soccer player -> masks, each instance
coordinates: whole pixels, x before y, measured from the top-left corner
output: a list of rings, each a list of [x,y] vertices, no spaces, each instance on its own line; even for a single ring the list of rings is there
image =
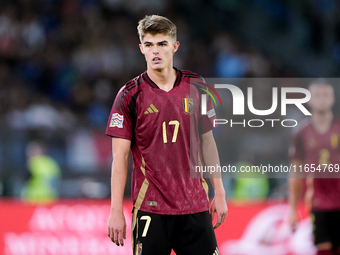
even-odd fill
[[[201,87],[204,82],[202,77],[192,72],[173,68],[173,56],[180,46],[176,38],[176,26],[167,18],[151,14],[138,22],[138,31],[140,42],[140,50],[145,57],[147,66],[146,71],[128,82],[121,89],[115,99],[107,127],[106,134],[112,137],[113,156],[111,186],[111,212],[109,217],[107,234],[116,245],[123,245],[126,238],[126,224],[123,212],[123,204],[124,190],[127,177],[128,155],[131,149],[133,160],[132,183],[133,216],[132,231],[133,254],[154,255],[169,255],[172,249],[179,255],[208,255],[219,254],[214,229],[220,226],[226,218],[227,208],[224,189],[221,178],[211,178],[215,193],[209,212],[209,200],[206,181],[199,173],[199,178],[193,178],[195,166],[201,166],[202,161],[208,166],[219,165],[218,153],[212,132],[214,119],[216,118],[211,99],[208,98],[207,115],[201,115]],[[216,213],[217,217],[215,225],[211,224]]]
[[[309,105],[311,109],[312,117],[306,121],[302,127],[294,134],[290,151],[290,157],[293,165],[304,167],[306,165],[310,170],[314,172],[314,176],[319,177],[323,174],[327,177],[332,177],[325,173],[320,172],[326,166],[330,167],[339,166],[340,162],[340,121],[336,120],[333,115],[332,110],[335,100],[333,87],[320,80],[310,84],[311,99]],[[307,176],[307,179],[301,178],[290,178],[289,183],[289,202],[291,206],[290,219],[291,226],[294,232],[298,218],[297,209],[304,184],[306,179],[306,201],[309,208],[310,206],[314,227],[314,241],[318,251],[317,254],[322,255],[340,254],[340,178],[313,178],[313,176]]]

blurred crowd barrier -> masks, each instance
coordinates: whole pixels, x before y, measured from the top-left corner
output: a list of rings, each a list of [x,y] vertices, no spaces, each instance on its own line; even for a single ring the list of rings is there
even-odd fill
[[[117,247],[106,235],[106,225],[110,210],[110,200],[60,200],[50,204],[35,204],[23,203],[16,200],[1,199],[0,204],[0,217],[7,220],[0,221],[0,255],[94,255],[105,254],[126,255],[131,254],[131,215],[132,204],[130,200],[126,200],[124,204],[124,212],[127,223],[127,237],[123,247]],[[229,210],[227,219],[216,231],[220,255],[314,255],[315,251],[312,242],[312,224],[303,206],[300,207],[301,219],[296,232],[292,233],[288,224],[288,205],[274,201],[239,203],[229,201]]]

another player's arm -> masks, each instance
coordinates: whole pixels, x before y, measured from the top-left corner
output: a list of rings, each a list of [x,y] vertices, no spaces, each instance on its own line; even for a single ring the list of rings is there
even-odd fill
[[[288,201],[290,206],[290,213],[289,222],[293,231],[297,230],[296,229],[296,225],[298,221],[298,207],[299,203],[302,193],[303,182],[304,180],[301,175],[300,177],[298,173],[291,173],[289,177],[288,184],[289,197]],[[298,166],[302,164],[302,161],[298,160],[293,160],[291,163],[292,165],[297,167]]]
[[[212,220],[214,219],[214,214],[217,213],[217,219],[214,228],[218,228],[224,221],[226,217],[228,212],[228,208],[226,202],[225,196],[225,192],[222,181],[220,172],[219,174],[215,174],[210,179],[214,188],[215,196],[212,202],[210,212]],[[220,165],[218,152],[217,149],[214,137],[213,136],[212,131],[210,131],[201,135],[201,143],[203,158],[204,162],[206,166],[215,166]]]
[[[117,246],[124,245],[123,239],[126,239],[126,221],[123,212],[124,191],[127,179],[128,167],[128,157],[130,150],[131,141],[126,139],[116,138],[112,138],[112,149],[113,159],[111,169],[111,209],[110,216],[108,222],[108,226],[107,233],[110,238]]]
[[[307,178],[306,179],[306,191],[304,200],[306,209],[309,211],[307,212],[311,212],[312,206],[312,200],[314,192],[314,179],[311,177]]]

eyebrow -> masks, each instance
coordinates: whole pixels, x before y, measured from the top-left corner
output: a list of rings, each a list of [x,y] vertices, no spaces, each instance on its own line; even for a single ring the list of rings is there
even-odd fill
[[[164,41],[157,42],[157,44],[165,43],[169,43],[168,42],[167,40],[162,40]],[[152,42],[146,41],[142,44],[154,44]]]

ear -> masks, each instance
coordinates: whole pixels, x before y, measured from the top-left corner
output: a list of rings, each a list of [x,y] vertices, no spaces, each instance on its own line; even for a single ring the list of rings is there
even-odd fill
[[[177,42],[174,42],[173,47],[173,53],[175,53],[178,49],[180,45],[179,41],[175,41]]]
[[[335,97],[334,94],[331,100],[332,102],[332,108],[334,106],[335,102]]]
[[[144,54],[144,49],[142,44],[139,44],[139,47],[142,54]]]

